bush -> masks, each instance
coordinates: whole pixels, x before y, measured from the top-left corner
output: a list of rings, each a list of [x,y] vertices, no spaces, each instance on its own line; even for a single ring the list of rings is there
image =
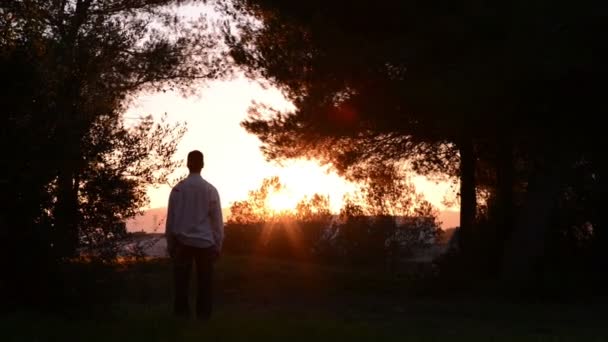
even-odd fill
[[[325,263],[356,264],[382,264],[393,258],[404,258],[410,256],[416,248],[425,248],[434,243],[437,236],[441,231],[432,218],[405,218],[400,221],[394,217],[386,216],[375,217],[351,216],[340,222],[336,220],[301,221],[295,220],[286,220],[268,223],[230,223],[226,225],[224,249],[227,253],[264,256],[281,258],[317,261]]]

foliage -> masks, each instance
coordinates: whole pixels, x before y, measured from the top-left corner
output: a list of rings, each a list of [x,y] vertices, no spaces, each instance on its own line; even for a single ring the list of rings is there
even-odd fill
[[[248,223],[261,222],[265,220],[270,220],[273,216],[266,204],[266,200],[271,193],[278,191],[282,188],[279,178],[277,176],[264,179],[259,189],[250,191],[247,200],[241,201],[236,201],[231,204],[229,222]]]
[[[423,194],[418,193],[410,178],[411,169],[398,164],[388,163],[381,163],[372,165],[360,166],[352,169],[353,176],[359,180],[360,187],[358,191],[345,195],[345,203],[342,211],[342,215],[393,216],[437,216],[436,209],[425,199]]]
[[[242,126],[262,139],[265,155],[271,159],[313,157],[332,164],[349,177],[357,169],[409,161],[419,173],[439,173],[449,177],[458,176],[461,182],[461,248],[471,259],[486,260],[488,255],[472,255],[481,250],[500,251],[494,256],[494,268],[505,268],[505,277],[517,269],[531,271],[542,257],[552,223],[558,221],[561,198],[568,198],[573,183],[585,193],[567,214],[578,226],[588,220],[594,227],[594,245],[605,261],[608,254],[600,252],[607,236],[604,219],[596,216],[603,204],[586,185],[569,180],[570,174],[585,163],[583,179],[594,176],[600,188],[606,171],[605,162],[599,157],[602,144],[596,113],[607,112],[600,87],[608,72],[600,61],[606,54],[600,34],[607,26],[600,18],[607,11],[597,0],[575,4],[548,1],[476,2],[457,3],[418,1],[361,1],[347,5],[344,1],[285,2],[270,0],[239,0],[225,10],[236,18],[243,18],[238,31],[226,28],[226,38],[235,60],[252,74],[262,76],[280,87],[296,106],[295,112],[281,113],[261,107],[255,108]],[[494,246],[485,248],[480,236],[493,236]],[[592,209],[580,219],[578,209],[584,202]],[[488,200],[477,207],[478,195]],[[592,205],[586,198],[596,198]]]
[[[285,220],[270,222],[242,223],[234,222],[228,223],[225,228],[226,234],[224,249],[226,253],[231,254],[272,257],[282,259],[290,259],[314,261],[322,263],[350,265],[364,265],[369,264],[382,265],[412,257],[415,252],[426,249],[433,245],[441,231],[432,218],[423,217],[409,218],[353,216],[344,221],[311,221]]]
[[[123,127],[121,114],[137,92],[176,89],[188,91],[193,81],[225,76],[228,66],[210,27],[211,21],[205,17],[190,19],[178,16],[173,10],[182,1],[112,1],[80,0],[76,1],[13,1],[0,5],[0,29],[3,33],[0,43],[3,73],[15,87],[1,97],[7,114],[2,119],[2,152],[10,161],[10,165],[2,165],[2,181],[14,185],[3,197],[3,202],[11,198],[21,198],[26,202],[19,206],[30,222],[10,222],[20,227],[38,225],[38,221],[53,223],[53,243],[57,256],[71,256],[78,245],[78,227],[98,221],[92,232],[107,223],[107,216],[132,216],[135,205],[114,214],[115,206],[129,207],[125,202],[135,200],[137,205],[142,204],[142,182],[153,184],[164,179],[170,163],[170,156],[181,133],[168,126],[154,127],[150,118],[144,119],[137,128],[129,130]],[[107,203],[107,208],[94,208]]]
[[[332,214],[330,208],[329,197],[314,193],[310,198],[306,197],[302,198],[297,204],[294,210],[296,219],[306,222],[310,222],[321,221],[323,222],[328,221]]]
[[[369,263],[383,263],[406,257],[411,257],[414,251],[430,247],[436,240],[441,231],[437,216],[436,210],[417,193],[412,185],[405,178],[396,176],[399,172],[393,168],[379,168],[375,170],[383,173],[382,177],[374,175],[369,177],[358,192],[347,198],[339,216],[330,212],[327,198],[319,195],[302,199],[292,212],[273,213],[267,205],[267,198],[275,191],[280,191],[284,187],[276,176],[263,181],[259,189],[251,192],[247,200],[233,203],[229,220],[226,229],[225,248],[227,252],[289,258],[316,260],[325,262],[362,264]]]
[[[268,201],[271,196],[284,190],[285,186],[280,181],[278,176],[263,179],[259,189],[250,191],[247,200],[236,201],[231,204],[230,211],[229,222],[242,224],[268,222],[284,221],[293,219],[303,221],[325,221],[330,217],[329,201],[328,197],[320,194],[314,194],[309,198],[307,197],[301,198],[292,210],[282,211],[278,212],[269,207]]]
[[[117,249],[116,242],[127,237],[125,219],[136,215],[147,203],[146,189],[148,185],[165,183],[170,173],[176,168],[177,164],[173,159],[178,144],[185,131],[184,125],[173,125],[166,123],[166,116],[156,124],[151,116],[142,118],[138,124],[129,128],[118,122],[113,124],[104,120],[110,120],[102,117],[92,128],[86,151],[88,163],[76,183],[79,199],[79,212],[80,218],[79,231],[80,245],[89,253],[100,253],[106,260],[116,256]]]
[[[74,257],[80,248],[97,246],[111,255],[114,248],[110,243],[125,234],[121,220],[134,214],[146,202],[144,186],[164,182],[173,165],[171,157],[183,132],[182,127],[169,125],[165,122],[155,125],[150,117],[144,117],[136,127],[124,127],[122,115],[134,96],[141,92],[175,90],[187,94],[201,81],[230,75],[229,59],[212,27],[213,20],[205,15],[193,18],[176,14],[175,9],[187,2],[179,0],[161,0],[149,1],[85,0],[69,1],[17,0],[0,3],[0,69],[8,88],[0,96],[4,114],[0,119],[0,152],[3,156],[0,166],[0,181],[5,191],[0,195],[0,237],[5,245],[0,258],[11,282],[2,284],[2,293],[28,293],[28,283],[44,284],[53,280],[43,274],[52,273],[53,263]],[[29,274],[22,269],[39,270],[38,274]]]
[[[278,177],[265,179],[258,190],[250,191],[248,199],[233,203],[226,231],[225,247],[228,252],[290,258],[301,258],[340,263],[383,263],[406,257],[411,257],[413,252],[433,245],[441,231],[436,209],[417,192],[412,184],[403,174],[404,170],[389,164],[359,169],[357,175],[360,182],[359,191],[345,196],[344,204],[339,215],[331,213],[327,197],[316,194],[309,198],[303,198],[292,211],[275,213],[268,206],[268,197],[285,188]]]

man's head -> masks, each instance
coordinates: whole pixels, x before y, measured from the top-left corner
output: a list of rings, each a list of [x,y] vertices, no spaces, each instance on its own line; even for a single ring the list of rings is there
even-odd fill
[[[187,166],[191,173],[200,173],[204,165],[204,160],[202,152],[201,152],[197,150],[190,151],[187,157]]]

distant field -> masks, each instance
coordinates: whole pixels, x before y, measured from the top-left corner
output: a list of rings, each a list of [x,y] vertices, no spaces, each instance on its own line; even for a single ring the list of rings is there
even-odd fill
[[[141,232],[141,231],[149,233],[164,233],[165,225],[166,208],[153,208],[145,211],[140,215],[131,218],[126,221],[127,230],[130,232]],[[439,212],[438,219],[442,222],[441,226],[443,229],[447,229],[455,227],[459,225],[459,211],[444,210]],[[227,207],[222,210],[225,221],[229,217],[230,211]]]
[[[2,341],[287,341],[544,341],[607,341],[605,301],[592,304],[556,304],[510,303],[506,300],[492,299],[423,296],[419,287],[411,285],[417,281],[411,276],[394,277],[379,269],[359,269],[328,267],[302,263],[284,262],[260,258],[224,257],[218,265],[216,283],[216,313],[212,320],[204,324],[194,321],[174,320],[169,313],[171,298],[170,268],[167,260],[157,260],[131,265],[110,274],[99,275],[93,292],[104,298],[105,307],[97,310],[72,310],[68,317],[22,311],[1,319]]]

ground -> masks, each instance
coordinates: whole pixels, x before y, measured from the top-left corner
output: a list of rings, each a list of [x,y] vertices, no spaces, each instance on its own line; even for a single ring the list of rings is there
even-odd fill
[[[165,258],[123,266],[120,270],[95,280],[95,293],[99,295],[104,305],[96,309],[85,306],[64,314],[21,311],[9,315],[1,320],[2,341],[207,341],[430,341],[437,340],[480,341],[608,341],[608,333],[605,329],[605,301],[559,303],[520,301],[516,302],[495,296],[461,297],[452,294],[444,296],[428,295],[421,286],[412,287],[413,282],[422,283],[414,277],[393,275],[380,268],[322,266],[305,263],[282,261],[253,257],[225,256],[217,265],[215,314],[211,321],[204,323],[191,320],[179,320],[171,317],[171,296],[170,265]]]

